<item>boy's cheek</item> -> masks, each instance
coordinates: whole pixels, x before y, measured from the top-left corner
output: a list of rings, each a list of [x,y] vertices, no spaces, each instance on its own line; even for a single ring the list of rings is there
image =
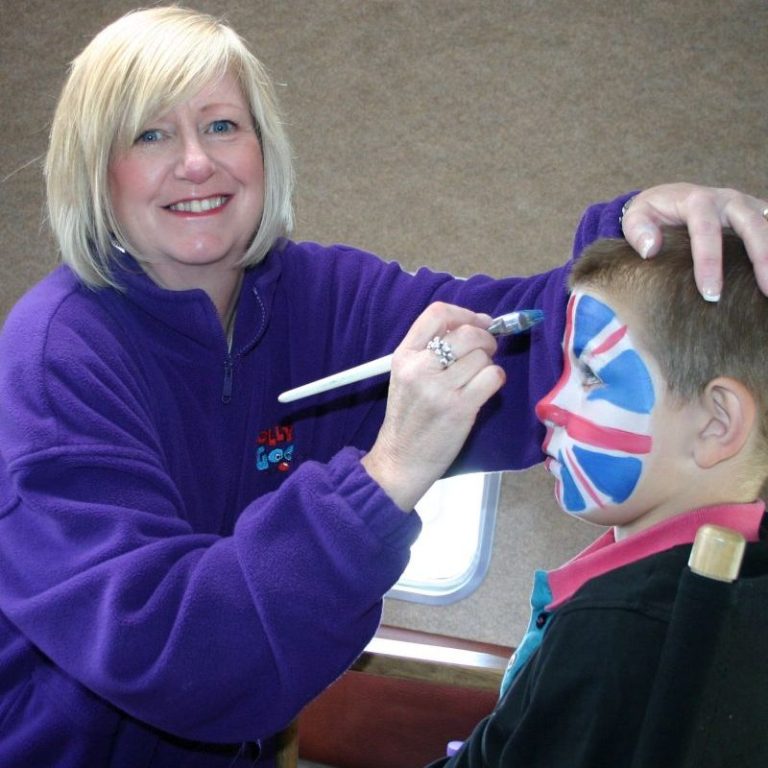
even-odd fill
[[[567,443],[559,445],[555,461],[548,461],[547,468],[556,480],[555,495],[560,505],[567,513],[578,516],[593,513],[602,509],[624,504],[632,498],[640,483],[646,463],[643,459],[633,456],[617,455],[607,452],[580,449]],[[553,455],[552,445],[548,454]]]

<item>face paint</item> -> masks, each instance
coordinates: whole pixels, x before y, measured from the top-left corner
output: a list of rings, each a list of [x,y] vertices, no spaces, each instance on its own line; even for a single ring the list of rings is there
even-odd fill
[[[564,371],[556,387],[536,405],[537,416],[548,428],[543,448],[549,456],[546,465],[556,478],[555,495],[561,507],[568,513],[586,515],[605,506],[621,504],[630,497],[637,485],[643,469],[643,457],[651,451],[650,425],[655,396],[650,370],[636,349],[626,327],[610,307],[588,294],[576,290],[569,301],[564,341]]]

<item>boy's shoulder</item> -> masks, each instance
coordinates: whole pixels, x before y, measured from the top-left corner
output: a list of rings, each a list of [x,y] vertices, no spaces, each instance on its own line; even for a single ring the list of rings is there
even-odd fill
[[[668,619],[677,591],[681,575],[688,562],[692,544],[681,544],[626,564],[595,577],[586,582],[560,610],[564,613],[575,610],[598,609],[630,610],[664,620]]]
[[[668,620],[680,584],[680,580],[688,565],[692,544],[681,544],[624,565],[587,581],[560,610],[564,612],[575,610],[614,608],[618,610],[631,610],[664,620]],[[744,580],[768,576],[768,513],[764,513],[759,540],[747,543],[739,578]]]

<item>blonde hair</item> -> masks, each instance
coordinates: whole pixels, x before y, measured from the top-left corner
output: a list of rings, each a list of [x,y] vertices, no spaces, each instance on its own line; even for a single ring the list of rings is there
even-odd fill
[[[244,267],[259,262],[278,238],[289,233],[293,225],[293,174],[291,150],[283,129],[273,86],[263,66],[231,28],[208,15],[175,6],[132,11],[102,30],[73,62],[54,116],[45,166],[49,220],[65,263],[89,286],[117,285],[111,271],[112,242],[129,247],[117,223],[108,190],[108,165],[113,152],[128,149],[145,123],[196,94],[203,86],[229,73],[237,79],[251,112],[262,147],[264,170],[264,209],[260,222],[254,222],[255,235],[242,260]]]

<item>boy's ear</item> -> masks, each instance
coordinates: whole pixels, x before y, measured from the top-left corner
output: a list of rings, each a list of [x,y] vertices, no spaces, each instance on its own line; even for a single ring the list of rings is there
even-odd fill
[[[695,461],[701,468],[709,468],[738,454],[746,444],[756,420],[757,409],[753,396],[745,386],[737,380],[729,377],[718,377],[709,382],[699,399],[703,427],[697,432],[694,454]]]

